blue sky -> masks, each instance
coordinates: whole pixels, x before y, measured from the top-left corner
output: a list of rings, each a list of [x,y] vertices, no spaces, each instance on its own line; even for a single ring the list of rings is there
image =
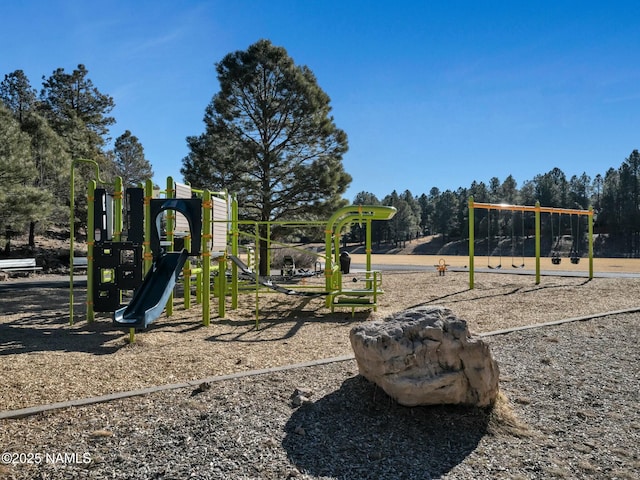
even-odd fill
[[[219,88],[214,66],[226,53],[244,49],[263,37],[286,49],[297,64],[309,66],[322,89],[330,96],[335,124],[347,132],[350,147],[343,164],[354,179],[345,197],[351,200],[361,190],[382,197],[394,190],[427,193],[433,186],[443,190],[469,186],[473,180],[488,182],[494,176],[502,180],[512,173],[519,185],[558,166],[570,177],[585,172],[592,177],[622,163],[634,149],[640,149],[640,1],[405,1],[293,0],[235,1],[145,0],[127,1],[2,0],[0,75],[23,69],[36,89],[59,66],[70,72],[82,62],[95,86],[115,99],[113,139],[128,129],[140,139],[160,184],[168,174],[180,180],[181,160],[188,152],[184,138],[204,132],[203,111]]]

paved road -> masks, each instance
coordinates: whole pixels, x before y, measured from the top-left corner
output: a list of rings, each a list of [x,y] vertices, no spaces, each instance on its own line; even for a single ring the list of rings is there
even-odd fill
[[[375,270],[386,271],[397,271],[414,272],[419,271],[436,272],[436,266],[418,265],[407,265],[377,264],[373,263],[371,267]],[[475,273],[511,274],[535,276],[535,270],[507,268],[501,269],[475,268]],[[583,271],[541,270],[541,276],[556,276],[571,277],[588,278],[588,271]],[[640,278],[640,273],[616,272],[600,272],[594,271],[594,278]],[[453,272],[468,272],[468,268],[460,267],[448,267],[448,271]],[[365,264],[351,264],[351,266],[354,272],[365,270]]]
[[[36,277],[17,279],[7,282],[0,282],[0,291],[28,288],[32,289],[43,288],[69,288],[69,276],[56,276],[44,278]],[[427,265],[385,264],[377,264],[373,262],[372,269],[382,271],[423,272],[436,272],[436,267]],[[507,274],[535,276],[535,270],[507,268],[496,269],[482,268],[476,268],[475,273]],[[558,276],[567,277],[588,278],[588,271],[541,270],[541,276]],[[594,278],[640,278],[640,273],[634,272],[600,272],[594,271]],[[74,279],[74,287],[85,288],[87,283],[87,275],[76,275]],[[351,263],[351,270],[354,273],[365,271],[365,264]],[[449,272],[469,272],[467,267],[448,267]]]
[[[0,290],[5,290],[31,288],[33,289],[42,288],[69,288],[69,276],[54,276],[40,277],[36,276],[26,278],[14,279],[8,282],[0,282]],[[82,288],[86,288],[87,283],[87,279],[86,275],[74,276],[74,287]]]

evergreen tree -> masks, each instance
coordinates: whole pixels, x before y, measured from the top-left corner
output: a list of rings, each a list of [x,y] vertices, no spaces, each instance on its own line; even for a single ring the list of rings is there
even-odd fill
[[[421,236],[429,233],[430,218],[432,214],[433,210],[433,206],[426,194],[422,193],[418,198],[418,202],[420,206],[421,212],[420,220],[420,224]]]
[[[501,187],[501,183],[498,177],[491,177],[489,184],[489,197],[491,203],[504,203],[503,197],[503,193]]]
[[[542,206],[551,206],[567,208],[567,198],[568,184],[564,172],[557,167],[545,174],[534,177],[535,191],[536,198]]]
[[[88,77],[88,70],[81,64],[69,74],[62,68],[56,69],[49,78],[43,78],[43,87],[40,93],[39,109],[57,135],[65,140],[65,148],[71,160],[82,159],[95,161],[104,175],[113,171],[113,164],[109,155],[104,149],[109,139],[109,127],[115,123],[115,119],[109,115],[115,106],[113,99],[108,95],[101,93]],[[78,217],[77,228],[86,224],[86,187],[88,180],[94,178],[94,168],[83,163],[79,165],[75,188],[76,194],[76,213]]]
[[[379,200],[373,193],[362,191],[356,195],[353,201],[353,205],[381,205]],[[352,225],[350,234],[352,241],[358,242],[364,245],[366,237],[366,225],[355,224]],[[381,240],[381,235],[382,231],[381,224],[382,221],[372,221],[371,226],[372,231],[371,233],[372,241],[379,244]]]
[[[409,190],[405,190],[399,197],[408,203],[407,204],[411,209],[415,222],[415,228],[408,231],[409,238],[416,238],[420,235],[419,228],[420,223],[422,215],[422,210],[420,205],[418,201],[412,194]]]
[[[67,196],[61,193],[68,188],[69,159],[64,149],[60,137],[55,134],[46,121],[37,111],[36,91],[31,86],[26,76],[22,70],[18,70],[6,76],[0,87],[0,98],[11,111],[19,124],[22,131],[28,134],[31,140],[31,159],[36,170],[32,186],[41,192],[40,196],[35,196],[34,205],[41,207],[43,211],[51,211],[58,212],[62,211],[63,199]],[[32,219],[29,223],[29,245],[35,248],[35,231],[36,221]]]
[[[5,253],[9,253],[10,247],[10,238],[13,232],[21,232],[30,221],[37,221],[47,216],[49,211],[47,207],[51,197],[33,186],[36,169],[31,157],[29,136],[21,130],[19,123],[13,116],[12,112],[0,101],[0,229],[4,230],[6,238]]]
[[[591,187],[592,197],[592,203],[594,210],[596,213],[600,212],[601,206],[601,198],[604,180],[601,174],[596,174]]]
[[[84,65],[80,64],[72,73],[66,73],[63,68],[56,69],[50,77],[43,80],[43,87],[40,94],[41,100],[41,107],[47,119],[57,133],[68,139],[68,147],[73,159],[82,158],[100,161],[104,160],[103,148],[108,140],[109,127],[115,123],[115,119],[109,115],[115,106],[113,99],[108,95],[102,93],[96,88],[88,77],[88,71]]]
[[[128,129],[124,133],[115,140],[114,149],[114,175],[122,178],[124,188],[136,186],[153,176],[153,171],[150,163],[145,157],[144,150],[137,137],[133,135]]]
[[[21,126],[25,120],[25,115],[33,110],[36,105],[37,94],[36,90],[32,88],[28,79],[23,70],[17,70],[9,74],[5,75],[4,79],[0,84],[0,98],[13,113]]]
[[[634,150],[628,158],[626,158],[619,169],[620,189],[619,201],[621,209],[624,214],[620,219],[620,232],[623,237],[624,247],[625,252],[631,253],[636,257],[640,252],[640,173],[640,152]]]
[[[468,234],[468,206],[469,190],[465,188],[461,187],[455,192],[456,200],[456,207],[455,212],[456,216],[454,228],[450,233],[454,238],[466,238]]]
[[[27,116],[22,128],[31,137],[31,154],[36,173],[32,185],[42,192],[39,203],[47,203],[47,209],[53,216],[39,219],[41,221],[68,221],[68,207],[65,202],[69,195],[69,180],[71,159],[65,147],[65,143],[61,137],[55,133],[44,118],[35,111],[31,111]],[[35,234],[36,220],[29,223],[29,246],[35,246]]]
[[[603,185],[601,203],[601,209],[598,215],[598,222],[600,226],[600,232],[610,236],[611,241],[608,244],[613,248],[623,248],[615,238],[622,235],[622,231],[623,211],[624,205],[622,198],[620,186],[620,171],[611,167],[606,173],[603,181]]]
[[[391,194],[383,199],[382,204],[395,207],[397,211],[393,218],[385,223],[388,227],[389,237],[397,246],[402,242],[409,240],[413,234],[417,231],[419,222],[408,202],[394,190]]]
[[[500,187],[502,195],[502,202],[513,205],[519,203],[519,198],[516,179],[510,174],[504,181]]]
[[[485,183],[483,182],[479,182],[473,181],[469,189],[469,195],[473,196],[475,202],[482,203],[490,203],[490,199],[489,192]]]
[[[590,177],[584,172],[579,176],[573,175],[569,181],[569,193],[568,191],[570,208],[581,209],[587,209],[591,203],[591,194],[590,190],[592,181]]]
[[[237,193],[242,217],[263,222],[280,219],[308,219],[326,217],[346,202],[341,198],[352,178],[343,170],[342,157],[347,150],[347,134],[336,127],[330,113],[329,97],[318,85],[315,77],[308,67],[295,65],[284,48],[274,46],[267,40],[260,40],[246,50],[228,54],[216,66],[220,89],[205,111],[205,134],[187,138],[191,153],[183,161],[183,172],[186,181],[211,189],[225,189]],[[266,241],[260,242],[260,273],[267,273]],[[265,227],[260,233],[265,239],[267,232]],[[272,230],[272,235],[277,236],[277,230]]]
[[[538,199],[536,196],[536,184],[531,180],[527,180],[529,181],[525,181],[519,191],[519,196],[520,200],[519,200],[522,204],[531,206],[535,204]]]
[[[459,231],[459,225],[457,225],[457,217],[455,213],[458,207],[457,196],[450,190],[445,190],[439,197],[435,205],[435,222],[436,232],[442,234],[443,244],[447,242],[450,234],[455,231]]]

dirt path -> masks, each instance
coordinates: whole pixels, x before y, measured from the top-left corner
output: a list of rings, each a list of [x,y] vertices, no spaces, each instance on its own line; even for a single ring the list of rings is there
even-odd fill
[[[372,257],[372,265],[405,265],[432,266],[437,265],[440,259],[444,259],[447,264],[453,267],[468,267],[469,261],[469,256],[407,255],[398,254],[390,255],[374,255]],[[594,272],[629,273],[640,273],[640,259],[608,258],[593,258]],[[550,258],[541,258],[541,268],[552,272],[571,271],[588,271],[588,258],[582,258],[578,264],[572,264],[569,258],[563,258],[559,265],[553,265]],[[496,257],[476,256],[474,263],[475,268],[485,268],[489,265],[495,266],[502,263],[502,269],[512,269],[512,262],[518,266],[523,263],[523,258],[510,256]],[[524,257],[524,269],[535,270],[535,257]],[[364,254],[351,254],[352,263],[364,264],[367,258]]]

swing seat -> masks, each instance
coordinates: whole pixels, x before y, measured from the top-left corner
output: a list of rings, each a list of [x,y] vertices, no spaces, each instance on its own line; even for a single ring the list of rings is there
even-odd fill
[[[524,268],[525,266],[525,264],[523,263],[520,265],[516,265],[512,263],[512,267],[515,268]]]
[[[572,264],[579,264],[580,260],[580,257],[574,256],[575,257],[571,257],[570,260]]]
[[[559,257],[552,257],[551,262],[552,260],[552,264],[557,265],[559,265],[561,262],[561,258]]]

